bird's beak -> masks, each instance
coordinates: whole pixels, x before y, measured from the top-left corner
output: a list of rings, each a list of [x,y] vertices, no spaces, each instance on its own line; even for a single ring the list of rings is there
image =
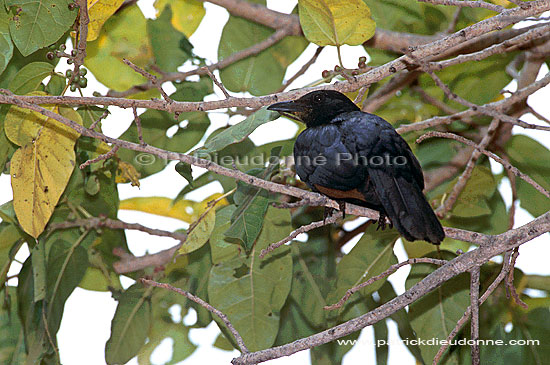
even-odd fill
[[[311,108],[297,100],[294,101],[282,102],[270,105],[267,109],[269,110],[276,111],[285,116],[291,119],[303,122],[305,116],[306,116],[311,112]]]
[[[297,101],[289,101],[287,102],[281,102],[274,104],[270,105],[267,109],[279,112],[288,113],[295,113],[306,112],[310,109],[301,103]]]

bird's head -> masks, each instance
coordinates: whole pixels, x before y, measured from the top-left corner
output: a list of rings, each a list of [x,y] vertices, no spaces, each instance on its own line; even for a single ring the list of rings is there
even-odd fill
[[[296,119],[304,123],[309,127],[328,124],[338,115],[345,112],[359,111],[360,110],[350,99],[340,92],[331,90],[320,90],[311,92],[294,101],[282,102],[270,105],[267,109],[278,112],[293,119]]]

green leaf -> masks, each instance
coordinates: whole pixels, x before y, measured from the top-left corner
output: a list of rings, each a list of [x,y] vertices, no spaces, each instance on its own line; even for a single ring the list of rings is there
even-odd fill
[[[372,19],[369,7],[361,0],[299,0],[299,9],[300,21],[304,34],[308,40],[320,46],[332,45],[333,46],[340,46],[344,44],[353,45],[359,45],[371,38],[374,34],[376,25]]]
[[[172,349],[172,355],[169,361],[163,363],[166,365],[179,363],[191,355],[197,347],[189,339],[189,327],[183,326],[179,323],[173,323],[172,321],[165,318],[157,318],[153,323],[152,329],[149,335],[147,344],[142,348],[138,355],[138,364],[151,364],[151,355],[165,339],[171,339],[173,342],[171,347]]]
[[[106,344],[105,353],[106,362],[109,364],[124,364],[134,357],[144,345],[151,328],[151,309],[150,296],[152,288],[145,289],[139,284],[134,284],[123,293],[119,299],[118,305],[111,324],[111,335]]]
[[[446,282],[443,285],[409,305],[409,316],[412,327],[420,339],[429,339],[436,338],[440,341],[445,340],[458,321],[462,316],[469,304],[469,278],[467,274],[461,274]],[[419,282],[436,269],[435,265],[429,264],[415,264],[412,267],[405,285],[407,290]],[[423,358],[426,363],[431,363],[436,354],[439,349],[439,345],[420,344],[420,348]],[[454,259],[455,255],[447,251],[442,251],[443,258],[449,260]],[[431,253],[430,258],[436,255]],[[452,354],[449,356],[456,356]]]
[[[22,245],[21,241],[22,237],[16,225],[3,221],[0,224],[0,289],[4,287],[4,286],[8,271],[13,260],[15,254]]]
[[[240,142],[244,140],[258,127],[277,118],[279,114],[268,110],[264,107],[242,121],[224,130],[206,142],[204,146],[196,151],[197,157],[210,158],[209,154],[219,151],[232,144]]]
[[[411,353],[417,360],[420,363],[422,363],[422,357],[419,346],[411,340],[417,340],[417,337],[412,328],[411,325],[408,313],[405,309],[401,309],[390,316],[391,319],[396,322],[398,329],[398,334]],[[378,291],[381,303],[386,303],[398,296],[389,280],[388,282],[387,280]]]
[[[46,86],[46,92],[51,95],[61,95],[65,88],[67,80],[65,77],[56,73],[51,76],[51,77],[47,85]]]
[[[369,8],[372,14],[372,18],[376,21],[377,26],[386,30],[400,31],[414,33],[426,33],[420,31],[426,28],[425,24],[427,19],[423,16],[422,11],[421,4],[415,1],[401,0],[386,0],[382,1],[374,0],[362,0]],[[389,13],[393,16],[388,16]]]
[[[54,67],[52,64],[44,62],[34,62],[24,66],[21,70],[19,70],[14,79],[9,83],[9,90],[16,94],[22,95],[36,90],[43,80],[52,73]]]
[[[488,200],[492,197],[496,189],[496,182],[490,169],[486,167],[478,165],[474,169],[464,188],[460,194],[451,212],[452,216],[465,217],[475,217],[492,214],[492,212],[488,204]],[[459,178],[455,178],[450,185],[449,183],[450,189],[446,192],[450,193],[450,192]]]
[[[189,262],[182,271],[182,275],[186,278],[185,285],[179,286],[206,301],[209,302],[208,289],[209,274],[212,266],[211,255],[208,245],[205,245],[199,249],[183,257],[187,257]],[[205,327],[211,322],[212,318],[210,312],[201,306],[191,301],[187,300],[183,305],[188,308],[194,308],[197,313],[197,321],[193,327]],[[169,282],[175,284],[179,282],[172,280],[172,273]]]
[[[92,72],[99,82],[116,91],[124,91],[135,85],[143,83],[148,80],[136,72],[125,64],[121,59],[126,58],[141,68],[148,66],[153,58],[153,54],[149,38],[144,36],[147,32],[147,21],[138,6],[132,5],[122,9],[108,19],[101,29],[98,39],[87,43],[87,56],[85,60],[86,67]],[[156,92],[150,96],[159,94]]]
[[[217,337],[213,345],[214,347],[227,351],[232,351],[234,348],[230,341],[222,334],[224,333],[220,333]]]
[[[228,205],[216,211],[216,218],[215,225],[209,240],[211,251],[213,264],[218,264],[239,255],[240,250],[240,246],[226,239],[224,232],[225,233],[231,225],[231,217],[234,213],[236,209],[236,205]]]
[[[168,4],[164,9],[160,16],[153,20],[147,20],[147,30],[150,38],[153,54],[155,58],[155,64],[162,70],[168,72],[176,72],[178,67],[180,66],[193,55],[187,49],[181,47],[182,42],[189,43],[185,35],[174,28],[171,23],[172,15],[171,7]]]
[[[395,230],[377,231],[375,225],[370,225],[366,230],[362,237],[348,254],[344,256],[337,266],[337,279],[335,289],[333,289],[329,296],[329,304],[336,303],[350,289],[387,270],[390,265],[397,263],[397,259],[393,253],[393,247],[395,242],[399,236]],[[362,289],[355,296],[367,296],[381,287],[388,278],[384,278]],[[341,308],[346,308],[350,307],[352,302],[350,300],[350,304]],[[340,308],[339,312],[344,311]]]
[[[171,23],[175,29],[189,37],[193,34],[201,22],[205,14],[204,6],[202,2],[197,0],[156,0],[154,4],[155,9],[160,13],[167,5],[171,6],[173,13]]]
[[[201,140],[211,121],[205,112],[195,112],[181,113],[177,121],[173,115],[167,112],[151,109],[140,115],[143,135],[145,142],[156,147],[176,152],[187,152]],[[116,153],[125,161],[133,165],[143,178],[163,170],[169,162],[150,154],[127,150],[120,150]],[[202,101],[204,97],[212,92],[211,82],[206,78],[201,78],[200,82],[185,82],[178,86],[178,90],[170,96],[174,101]],[[136,125],[133,123],[119,138],[135,143],[139,141]],[[166,131],[175,124],[179,127],[171,137],[166,136]],[[189,122],[184,128],[178,124],[185,121]]]
[[[14,43],[23,56],[27,56],[39,49],[51,45],[61,38],[74,22],[78,12],[76,9],[70,10],[68,6],[71,2],[67,0],[5,0],[5,4],[7,8],[16,7],[22,11],[17,11],[17,15],[9,18],[9,22],[10,33]]]
[[[209,209],[202,219],[198,222],[190,232],[188,231],[187,239],[183,242],[182,246],[178,250],[178,254],[186,254],[194,251],[200,248],[207,242],[210,237],[215,225],[216,218],[216,214],[215,209]]]
[[[51,333],[57,333],[63,313],[65,302],[83,278],[88,266],[88,253],[80,244],[85,236],[80,239],[77,239],[73,244],[61,239],[56,240],[51,246],[48,257],[47,270],[47,291],[48,307],[46,317],[48,320],[48,328]]]
[[[32,301],[37,302],[43,300],[46,296],[46,261],[45,246],[43,242],[39,242],[31,251],[32,261],[33,285],[34,285],[33,292],[34,296]]]
[[[214,266],[211,271],[208,286],[209,303],[227,315],[229,319],[243,338],[246,345],[252,351],[268,348],[273,344],[279,328],[279,312],[283,306],[289,293],[292,279],[292,259],[288,247],[280,247],[271,255],[263,259],[258,258],[260,251],[269,245],[287,236],[292,229],[290,222],[290,213],[286,210],[282,210],[270,207],[267,212],[263,228],[252,251],[248,257],[243,251],[238,256]],[[221,328],[225,327],[218,322]]]
[[[43,300],[35,302],[33,270],[33,263],[32,265],[33,256],[31,255],[24,263],[18,275],[17,300],[18,312],[23,328],[27,353],[26,363],[39,363],[46,353],[50,352],[54,353],[47,335],[42,314],[45,309]]]
[[[228,90],[236,92],[247,91],[254,95],[264,95],[274,92],[280,88],[287,68],[302,52],[309,43],[302,37],[290,36],[256,55],[245,58],[221,70],[220,75],[221,81]],[[273,34],[273,30],[263,25],[231,15],[223,30],[218,50],[218,59],[224,59],[239,51],[246,49],[264,40]],[[265,1],[253,1],[265,6]]]
[[[93,123],[102,117],[104,112],[108,109],[95,106],[82,106],[77,109],[77,112],[80,116],[83,122],[83,125],[88,129],[91,125]],[[84,137],[80,137],[79,144],[82,139]],[[98,125],[101,126],[101,121]]]
[[[383,365],[387,364],[388,358],[389,347],[388,342],[388,329],[386,321],[382,320],[374,324],[373,323],[374,337],[377,344],[375,347],[376,356],[376,360],[378,365]]]
[[[245,250],[249,251],[252,247],[262,228],[264,221],[264,217],[268,207],[268,201],[267,192],[262,189],[249,189],[253,191],[242,201],[240,201],[238,206],[231,218],[231,225],[225,232],[225,236],[239,241]],[[244,183],[239,185],[244,186]]]
[[[16,288],[9,286],[4,290],[7,290],[6,296],[0,304],[0,363],[5,364],[21,364],[25,363],[25,346],[23,330],[18,314],[16,291]]]
[[[550,189],[550,168],[547,162],[550,157],[550,151],[544,146],[535,140],[523,135],[514,135],[508,141],[505,147],[506,152],[510,159],[510,163],[529,176],[546,189]],[[516,182],[518,197],[520,201],[520,206],[525,209],[533,216],[537,217],[550,210],[550,200],[539,192],[531,185],[518,177],[516,177]]]
[[[238,240],[246,251],[249,252],[262,228],[264,216],[266,212],[268,204],[268,192],[263,189],[249,185],[240,181],[237,184],[237,189],[234,194],[233,199],[237,207],[231,218],[231,225],[224,234],[228,237]],[[279,155],[281,148],[273,148],[270,158],[270,163],[267,168],[250,170],[247,174],[256,175],[263,179],[269,179],[273,172],[279,165],[278,155]],[[274,161],[271,157],[275,157]]]
[[[13,45],[9,31],[9,14],[6,9],[4,5],[4,0],[1,0],[0,3],[0,75],[5,70],[13,54]]]
[[[193,182],[192,169],[191,165],[181,161],[180,161],[176,164],[175,168],[178,173],[188,181],[189,185],[192,185]]]
[[[505,323],[499,322],[492,330],[489,337],[493,340],[502,340],[505,346],[487,345],[481,345],[481,358],[483,363],[492,364],[503,363],[501,359],[506,359],[506,364],[524,364],[529,365],[544,364],[546,359],[550,356],[550,347],[545,340],[550,334],[550,310],[547,308],[538,308],[531,311],[524,317],[515,319],[512,323],[513,327],[510,331],[505,331]],[[524,345],[511,345],[509,342],[513,340],[525,343]],[[540,344],[526,344],[526,341],[534,341],[538,340]]]

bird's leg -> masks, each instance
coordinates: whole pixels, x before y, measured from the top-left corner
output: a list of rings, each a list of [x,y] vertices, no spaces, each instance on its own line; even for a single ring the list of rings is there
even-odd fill
[[[387,214],[386,216],[385,212],[379,212],[379,216],[377,230],[376,228],[377,232],[380,228],[383,231],[386,227],[386,222]],[[390,229],[393,228],[393,224],[390,220],[389,228],[390,226]]]
[[[338,200],[339,209],[342,213],[342,218],[345,219],[345,214],[346,202],[344,201]]]
[[[326,224],[326,219],[332,215],[335,209],[331,207],[326,207],[325,205],[324,209],[323,218],[323,224]]]

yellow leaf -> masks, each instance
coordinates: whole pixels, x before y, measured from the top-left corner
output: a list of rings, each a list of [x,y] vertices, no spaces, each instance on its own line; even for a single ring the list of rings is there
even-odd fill
[[[216,210],[211,208],[199,222],[196,225],[190,232],[187,238],[178,251],[178,254],[186,254],[194,251],[202,247],[209,239],[215,224],[216,216]]]
[[[99,81],[106,86],[117,91],[123,91],[133,86],[147,81],[148,80],[123,63],[122,58],[126,58],[142,68],[147,67],[153,60],[152,48],[147,34],[147,21],[138,6],[128,6],[109,18],[102,28],[98,37],[95,41],[88,43],[85,64]]]
[[[18,146],[22,146],[31,142],[35,138],[38,131],[47,119],[47,117],[37,112],[15,106],[11,106],[5,118],[4,127],[5,133],[9,140]],[[26,94],[30,96],[46,96],[47,94],[43,92],[37,91]],[[51,111],[55,110],[55,106],[48,105],[43,107]]]
[[[124,200],[121,201],[119,209],[132,210],[178,219],[188,223],[192,223],[194,216],[198,217],[198,214],[194,210],[196,202],[188,200],[181,200],[172,206],[172,199],[164,197],[137,197]]]
[[[125,0],[88,0],[88,13],[90,21],[88,27],[88,32],[87,41],[92,41],[96,40],[103,25],[115,12],[122,4]]]
[[[56,205],[68,182],[75,165],[75,158],[74,145],[79,133],[55,120],[42,118],[31,112],[22,122],[19,127],[25,131],[18,134],[18,142],[26,142],[13,155],[10,166],[11,181],[14,198],[14,209],[20,224],[25,232],[36,238],[42,233],[54,210]],[[60,113],[71,118],[82,125],[81,119],[75,111],[69,108],[61,108]]]
[[[132,210],[140,211],[152,214],[178,219],[188,223],[191,223],[197,220],[201,214],[205,211],[208,205],[208,202],[218,198],[223,194],[215,193],[207,198],[202,202],[197,202],[189,200],[181,200],[174,204],[172,204],[173,200],[165,197],[139,197],[121,200],[119,209]],[[217,203],[217,207],[225,206],[229,203],[224,199]]]
[[[123,161],[119,161],[118,168],[116,173],[115,182],[118,183],[124,183],[131,182],[131,186],[140,186],[139,178],[140,174],[133,165]]]
[[[202,2],[195,0],[155,0],[154,6],[157,11],[157,16],[162,12],[167,5],[170,5],[172,12],[172,16],[171,23],[175,29],[183,33],[186,37],[190,37],[198,27],[205,14],[205,10]]]
[[[375,23],[371,16],[369,7],[361,0],[299,0],[299,10],[300,22],[306,38],[310,41],[321,46],[331,45],[336,46],[340,46],[344,44],[353,45],[360,45],[373,36],[375,31]]]

